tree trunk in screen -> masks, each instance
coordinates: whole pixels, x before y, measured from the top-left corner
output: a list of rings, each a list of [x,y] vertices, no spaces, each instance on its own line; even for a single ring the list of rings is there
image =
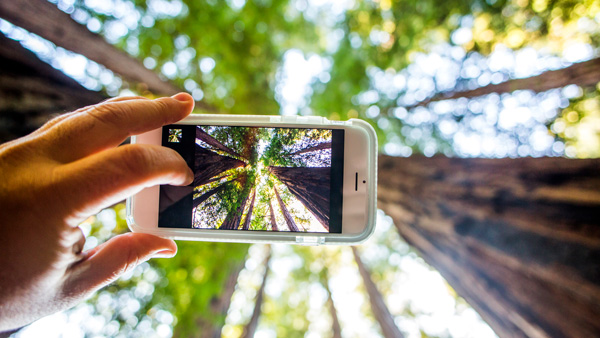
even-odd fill
[[[258,325],[258,321],[261,313],[261,308],[263,303],[265,290],[266,285],[269,271],[269,263],[271,256],[272,252],[270,246],[267,247],[268,253],[263,263],[265,270],[260,288],[258,290],[252,315],[249,322],[245,327],[241,337],[244,338],[253,338]]]
[[[275,195],[283,215],[289,230],[294,232],[298,232],[299,230],[292,216],[282,200],[278,191],[274,186]]]
[[[289,190],[316,218],[328,231],[329,229],[330,193],[330,184],[331,168],[327,167],[302,167],[298,168],[286,167],[269,167],[269,170],[282,182],[287,186]]]
[[[557,158],[483,159],[454,159],[442,157],[426,158],[422,157],[400,158],[379,156],[378,206],[394,219],[396,227],[405,240],[417,249],[427,261],[439,271],[460,295],[469,302],[501,337],[599,337],[600,331],[600,160],[576,160]]]
[[[329,149],[331,148],[332,142],[324,142],[320,143],[315,146],[302,149],[291,154],[292,155],[296,155],[311,152],[320,150]]]
[[[373,314],[380,325],[382,334],[386,338],[402,338],[403,335],[398,328],[381,294],[374,283],[371,278],[370,273],[362,261],[356,247],[352,246],[351,248],[366,290],[369,297],[369,300]]]
[[[271,226],[271,230],[273,231],[277,231],[279,230],[277,224],[273,208],[272,203],[270,200],[269,203],[270,218]]]
[[[242,156],[240,155],[231,149],[227,147],[217,140],[205,132],[199,127],[196,127],[196,138],[217,149],[227,153],[233,156],[240,157]]]
[[[246,218],[242,227],[243,230],[248,230],[249,228],[255,202],[256,193],[256,189],[254,189],[248,212],[246,216]]]
[[[252,183],[245,174],[240,179],[241,183],[241,187],[239,193],[237,201],[238,206],[234,210],[228,209],[229,211],[225,219],[219,228],[219,229],[230,230],[237,230],[240,226],[243,213],[250,194],[250,184],[254,184]]]
[[[225,171],[235,168],[245,166],[245,162],[229,157],[220,155],[214,152],[204,148],[196,144],[195,147],[195,170],[194,168],[195,175],[193,183],[194,186],[199,186],[206,183],[215,176],[220,174]]]

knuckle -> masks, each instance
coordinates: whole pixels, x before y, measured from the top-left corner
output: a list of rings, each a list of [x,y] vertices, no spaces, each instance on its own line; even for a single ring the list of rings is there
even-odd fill
[[[121,150],[121,156],[120,160],[125,170],[131,172],[140,174],[144,174],[150,172],[156,156],[155,155],[153,149],[139,145],[133,144],[131,145],[123,146]]]

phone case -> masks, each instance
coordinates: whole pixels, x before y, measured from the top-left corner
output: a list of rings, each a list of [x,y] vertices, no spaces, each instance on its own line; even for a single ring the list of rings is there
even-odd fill
[[[145,228],[137,224],[134,218],[135,202],[133,195],[126,200],[126,211],[128,227],[134,232],[142,232],[173,239],[224,242],[253,243],[281,243],[307,245],[349,245],[360,244],[370,237],[375,228],[377,193],[377,137],[375,131],[369,123],[359,119],[352,119],[345,121],[331,121],[323,117],[313,116],[279,116],[257,115],[234,115],[194,114],[176,124],[220,125],[237,126],[317,128],[338,127],[342,126],[352,128],[357,128],[365,132],[368,139],[368,152],[366,176],[369,181],[374,183],[368,186],[367,197],[368,208],[366,217],[367,223],[363,232],[359,234],[342,234],[293,232],[281,231],[281,232],[261,231],[180,229],[172,228]],[[131,139],[131,144],[136,143],[137,139],[134,135]]]

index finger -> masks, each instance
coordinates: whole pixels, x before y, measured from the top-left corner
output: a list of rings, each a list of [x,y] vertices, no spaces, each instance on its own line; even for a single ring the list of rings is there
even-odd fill
[[[61,121],[47,130],[42,137],[49,139],[49,151],[56,160],[65,163],[71,162],[106,149],[117,146],[129,136],[146,132],[180,120],[192,112],[194,105],[194,100],[189,94],[180,93],[171,97],[158,98],[154,100],[142,99],[137,99],[105,102],[91,107]]]

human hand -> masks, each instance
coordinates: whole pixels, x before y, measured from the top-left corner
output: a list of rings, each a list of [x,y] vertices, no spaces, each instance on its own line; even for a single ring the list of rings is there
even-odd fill
[[[165,147],[136,144],[119,146],[128,136],[145,132],[182,119],[192,111],[195,101],[187,94],[181,93],[172,97],[153,100],[139,97],[114,99],[59,116],[31,134],[0,146],[0,261],[0,332],[17,329],[42,317],[68,308],[76,304],[93,292],[115,280],[118,276],[152,257],[173,257],[178,249],[173,241],[147,234],[129,233],[118,236],[87,252],[81,252],[86,240],[78,224],[93,214],[147,187],[159,184],[186,185],[192,182],[193,174],[179,154]]]

